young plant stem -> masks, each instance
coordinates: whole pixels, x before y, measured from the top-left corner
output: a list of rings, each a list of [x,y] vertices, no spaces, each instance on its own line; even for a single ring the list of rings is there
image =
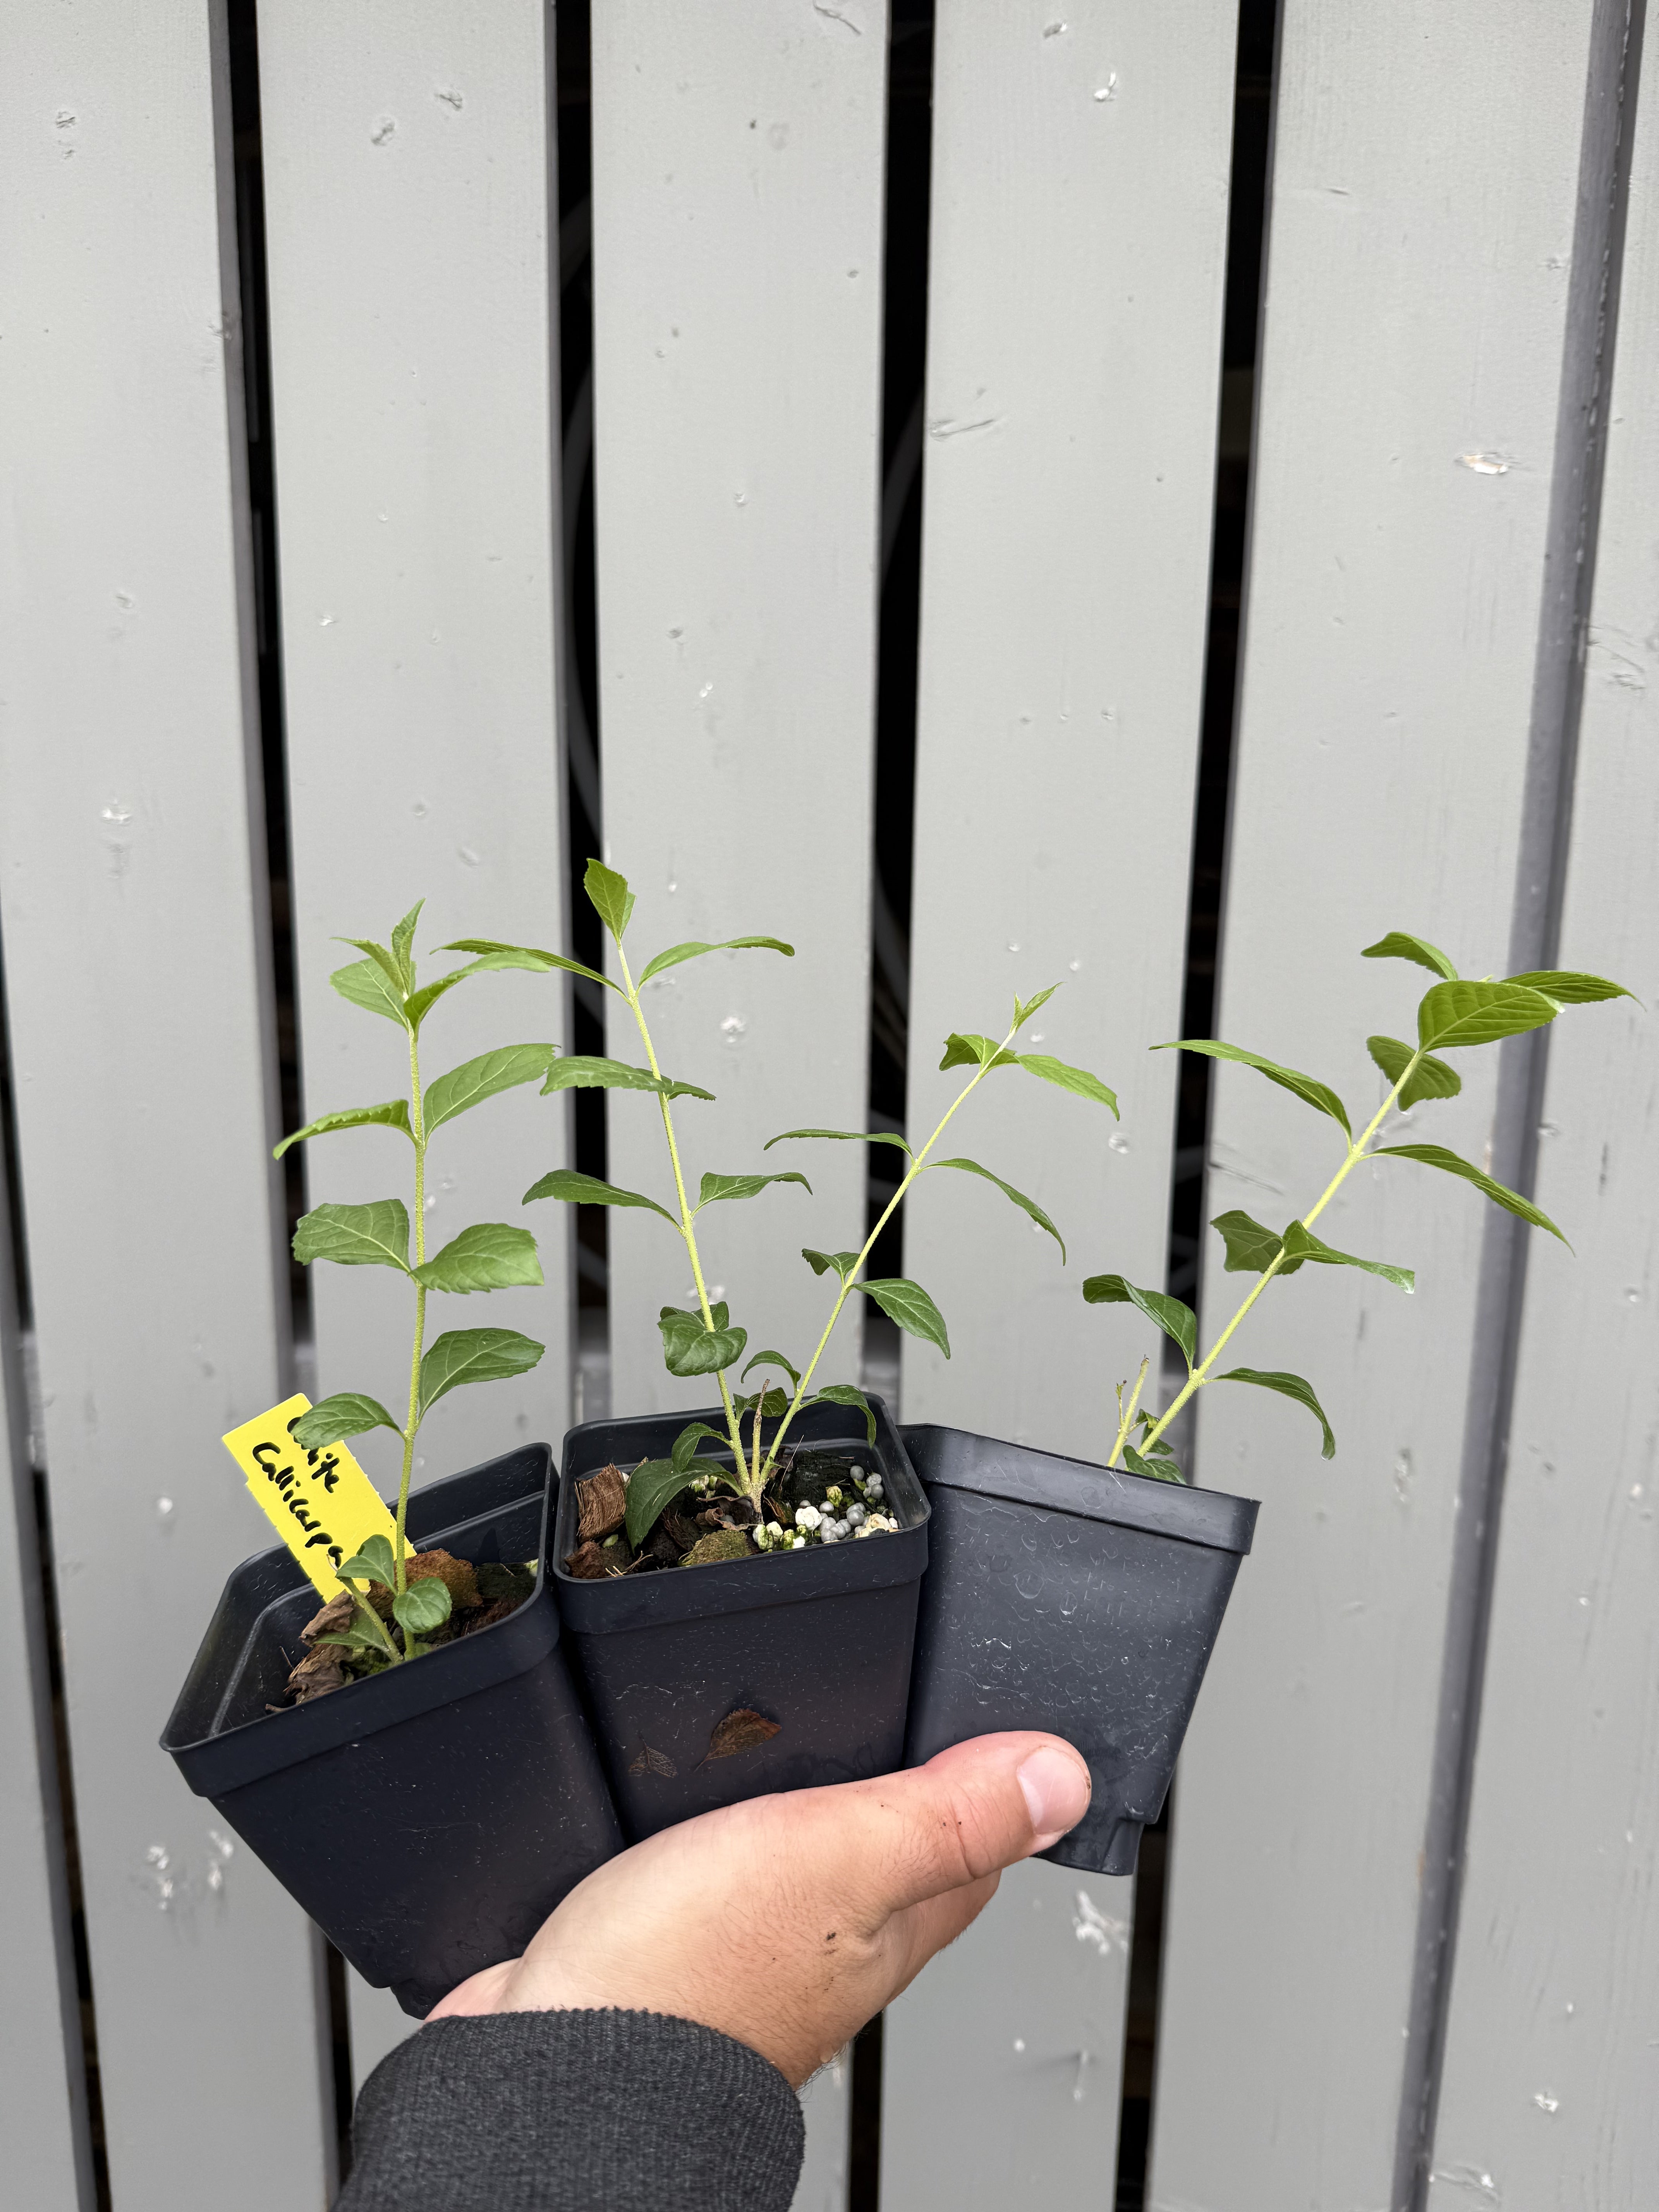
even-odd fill
[[[1119,1428],[1107,1462],[1109,1468],[1115,1465],[1118,1455],[1126,1443],[1133,1424],[1139,1396],[1149,1370],[1149,1357],[1144,1357],[1127,1408],[1122,1410]],[[1118,1395],[1121,1408],[1122,1404],[1122,1390],[1120,1385]]]
[[[823,1331],[774,1437],[754,1492],[757,1504],[764,1482],[775,1469],[782,1440],[807,1394],[812,1376],[828,1344],[844,1304],[883,1229],[897,1209],[953,1115],[995,1063],[995,1054],[978,1068],[946,1110],[926,1143],[914,1157],[896,1192],[869,1234],[844,1279]],[[1006,1048],[1018,1030],[1016,1023],[999,1045],[998,1053]]]
[[[707,1329],[713,1333],[714,1324],[695,1233],[693,1209],[690,1206],[675,1133],[669,1098],[665,1093],[659,1093],[659,1101],[673,1174],[680,1218],[679,1228],[689,1253],[700,1306]],[[653,1076],[661,1081],[661,1071],[622,943],[617,939],[617,951],[625,987],[625,994],[641,1035]],[[738,1474],[745,1474],[745,1461],[739,1422],[725,1373],[716,1374],[728,1431]]]
[[[1208,1382],[1211,1368],[1251,1308],[1283,1265],[1285,1255],[1281,1249],[1264,1270],[1199,1365],[1190,1370],[1187,1382],[1146,1436],[1141,1449],[1144,1453],[1157,1443],[1188,1400]],[[1314,1206],[1301,1218],[1307,1227],[1322,1212],[1352,1169],[1368,1157],[1365,1148],[1382,1125],[1424,1055],[1421,1048],[1414,1054],[1357,1141],[1348,1139],[1346,1157]],[[1107,1466],[1113,1466],[1124,1440],[1121,1432]]]
[[[416,1310],[407,1418],[396,1521],[395,1563],[395,1589],[400,1595],[405,1589],[406,1515],[411,1481],[415,1443],[420,1419],[420,1382],[427,1291],[425,1285],[416,1282]],[[423,1126],[417,1037],[413,1029],[410,1030],[410,1119],[415,1155],[414,1195],[415,1265],[417,1268],[424,1264],[424,1157],[426,1142]]]

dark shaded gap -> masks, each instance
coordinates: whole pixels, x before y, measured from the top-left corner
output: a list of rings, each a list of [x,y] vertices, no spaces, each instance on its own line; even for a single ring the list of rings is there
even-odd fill
[[[884,2014],[878,2014],[861,2030],[851,2046],[851,2111],[848,2172],[847,2212],[878,2212],[880,2179],[882,2071]]]
[[[1213,1034],[1219,931],[1237,720],[1237,699],[1251,470],[1255,389],[1266,232],[1278,28],[1278,0],[1241,0],[1238,21],[1209,610],[1192,857],[1181,1036],[1203,1038]],[[1145,2212],[1157,2067],[1167,1873],[1177,1778],[1159,1819],[1144,1832],[1136,1887],[1127,2008],[1116,2187],[1115,2212]],[[1211,1062],[1199,1054],[1182,1054],[1180,1063],[1166,1282],[1170,1292],[1195,1304],[1200,1286]],[[1186,1436],[1176,1435],[1176,1449],[1187,1459]]]

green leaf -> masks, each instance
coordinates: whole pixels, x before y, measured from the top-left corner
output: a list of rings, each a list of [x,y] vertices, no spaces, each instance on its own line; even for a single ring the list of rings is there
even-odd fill
[[[908,1157],[914,1157],[908,1146],[901,1135],[884,1131],[858,1132],[816,1127],[808,1127],[784,1132],[769,1140],[763,1149],[770,1149],[773,1145],[787,1139],[823,1139],[885,1144],[896,1146]]]
[[[1283,1241],[1279,1234],[1261,1224],[1243,1211],[1235,1209],[1214,1218],[1211,1224],[1223,1237],[1226,1255],[1224,1263],[1224,1271],[1261,1273],[1279,1254]],[[1294,1273],[1302,1262],[1298,1260],[1279,1269],[1281,1276]]]
[[[449,973],[412,994],[405,1002],[410,1025],[417,1030],[434,1004],[460,981],[495,964],[485,961],[477,961]]]
[[[843,1284],[858,1263],[860,1255],[857,1252],[846,1251],[830,1255],[809,1248],[802,1248],[802,1255],[811,1266],[815,1273],[821,1276],[828,1271],[834,1271]]]
[[[713,1427],[701,1421],[694,1421],[683,1429],[674,1440],[671,1455],[672,1463],[677,1469],[685,1470],[694,1461],[697,1442],[705,1437],[713,1440],[717,1446],[724,1445],[726,1440]]]
[[[553,1198],[574,1204],[594,1204],[653,1210],[678,1230],[679,1224],[663,1206],[642,1194],[625,1190],[580,1171],[562,1169],[548,1173],[526,1193],[522,1203],[527,1204],[544,1198]]]
[[[1151,1455],[1145,1455],[1126,1443],[1123,1449],[1124,1464],[1132,1472],[1145,1478],[1180,1484],[1185,1480],[1172,1455],[1162,1449],[1156,1449]]]
[[[1033,1200],[975,1162],[966,1158],[947,1158],[932,1162],[929,1168],[947,1168],[969,1172],[995,1185],[1059,1244],[1065,1264],[1066,1255],[1063,1239],[1048,1215]]]
[[[1561,1003],[1588,1003],[1636,994],[1607,979],[1577,971],[1531,971],[1505,979],[1508,983],[1530,988]]]
[[[665,1363],[670,1373],[684,1378],[721,1372],[739,1359],[747,1343],[746,1329],[726,1325],[726,1310],[723,1304],[712,1308],[716,1325],[712,1330],[707,1327],[700,1313],[664,1306],[658,1322],[663,1342]]]
[[[1407,933],[1392,931],[1376,943],[1364,949],[1361,957],[1368,958],[1397,958],[1413,962],[1447,980],[1456,981],[1458,972],[1446,954],[1427,940]]]
[[[1131,1284],[1121,1274],[1111,1273],[1090,1277],[1083,1285],[1083,1297],[1089,1304],[1122,1303],[1133,1304],[1152,1319],[1181,1348],[1189,1370],[1195,1356],[1197,1322],[1194,1311],[1182,1302],[1165,1293],[1143,1290]]]
[[[355,1626],[343,1632],[319,1635],[311,1639],[312,1645],[334,1646],[357,1652],[372,1652],[384,1658],[386,1653],[387,1643],[384,1634],[375,1634],[361,1626]]]
[[[543,1086],[543,1096],[574,1086],[641,1091],[672,1098],[687,1095],[711,1101],[715,1094],[692,1085],[653,1075],[649,1070],[599,1056],[568,1055],[552,1061]]]
[[[399,1129],[413,1141],[407,1103],[400,1098],[382,1104],[360,1109],[344,1109],[325,1115],[282,1139],[273,1150],[272,1158],[280,1158],[293,1146],[322,1133],[362,1126],[380,1125]]]
[[[739,1413],[759,1409],[762,1418],[768,1419],[781,1419],[788,1408],[790,1399],[781,1385],[770,1385],[753,1394],[734,1399],[733,1403]]]
[[[1332,1089],[1312,1078],[1237,1048],[1207,1040],[1184,1040],[1155,1047],[1152,1049],[1181,1049],[1249,1066],[1340,1123],[1350,1138],[1352,1134],[1348,1116],[1341,1100]]]
[[[304,1265],[322,1259],[346,1265],[369,1264],[386,1265],[408,1272],[409,1218],[402,1201],[388,1200],[356,1206],[322,1204],[301,1218],[293,1237],[294,1256]]]
[[[337,1571],[343,1580],[373,1580],[389,1589],[395,1584],[395,1561],[391,1540],[383,1534],[376,1533],[365,1539],[357,1553],[344,1561]]]
[[[412,993],[416,987],[416,971],[412,954],[412,946],[416,922],[425,902],[421,898],[394,927],[392,939],[392,952],[404,993]]]
[[[701,1464],[731,1489],[740,1492],[742,1486],[732,1470],[708,1462],[691,1462],[684,1470],[676,1468],[672,1460],[658,1459],[642,1462],[628,1479],[626,1532],[630,1545],[638,1547],[665,1508],[692,1480],[692,1469]]]
[[[366,1394],[350,1392],[331,1395],[301,1414],[290,1429],[295,1443],[308,1452],[321,1449],[346,1438],[384,1426],[401,1437],[401,1425],[381,1403]]]
[[[1568,1241],[1553,1221],[1528,1200],[1493,1179],[1449,1150],[1436,1145],[1407,1145],[1377,1148],[1370,1157],[1405,1157],[1467,1180],[1494,1202],[1533,1225],[1545,1229],[1567,1244]]]
[[[1016,994],[1014,1007],[1014,1028],[1016,1031],[1024,1026],[1035,1012],[1053,996],[1060,987],[1057,984],[1042,990],[1029,1001],[1021,1002]]]
[[[1414,1291],[1414,1271],[1362,1259],[1328,1246],[1297,1219],[1288,1225],[1284,1235],[1284,1246],[1290,1266],[1279,1271],[1282,1274],[1307,1261],[1323,1265],[1338,1265],[1356,1267],[1392,1283],[1410,1295]]]
[[[330,975],[331,987],[350,1003],[384,1016],[404,1028],[409,1027],[403,995],[398,986],[372,957],[349,965]]]
[[[439,1126],[480,1103],[510,1088],[544,1076],[556,1048],[550,1044],[531,1044],[499,1048],[468,1061],[434,1080],[425,1091],[422,1107],[423,1127],[428,1138]]]
[[[349,945],[365,954],[387,981],[392,992],[401,1000],[404,995],[407,988],[401,964],[386,948],[374,941],[342,936],[333,940]]]
[[[1110,1088],[1093,1074],[1045,1054],[1024,1054],[1015,1056],[1018,1065],[1035,1076],[1080,1097],[1107,1106],[1115,1118],[1119,1115],[1118,1101]]]
[[[1449,1064],[1425,1054],[1396,1100],[1402,1110],[1425,1100],[1443,1099],[1458,1095],[1462,1088],[1461,1078]],[[1412,1048],[1404,1042],[1384,1036],[1373,1036],[1367,1039],[1368,1053],[1392,1085],[1399,1082],[1414,1055]]]
[[[1328,1421],[1310,1385],[1304,1379],[1288,1372],[1239,1368],[1212,1378],[1217,1381],[1236,1380],[1266,1389],[1290,1398],[1306,1407],[1318,1420],[1323,1434],[1322,1456],[1328,1460],[1335,1455],[1335,1440]]]
[[[951,1354],[946,1326],[932,1298],[918,1284],[906,1278],[859,1281],[853,1286],[864,1293],[904,1330],[937,1346],[949,1360]]]
[[[1556,1001],[1526,986],[1483,981],[1455,981],[1438,984],[1425,994],[1418,1011],[1419,1044],[1425,1048],[1468,1048],[1537,1029],[1552,1021],[1559,1010]]]
[[[495,968],[522,968],[536,972],[558,970],[572,973],[626,997],[622,987],[599,971],[560,954],[537,948],[511,945],[501,941],[471,939],[454,941],[439,949],[470,952],[481,957],[477,965]]]
[[[977,1033],[952,1033],[946,1040],[945,1054],[939,1064],[941,1071],[957,1066],[976,1065],[985,1069],[1018,1063],[1018,1056],[1000,1048],[996,1042]]]
[[[700,956],[721,950],[753,949],[771,949],[787,957],[794,957],[794,948],[781,940],[767,936],[749,936],[715,944],[692,940],[672,947],[653,957],[638,978],[638,988],[667,969]]]
[[[805,1402],[810,1404],[822,1401],[861,1411],[865,1420],[868,1443],[872,1447],[876,1440],[877,1425],[874,1414],[864,1393],[857,1388],[849,1384],[823,1385]]]
[[[798,1390],[801,1380],[799,1372],[786,1357],[778,1352],[768,1350],[757,1353],[746,1364],[742,1371],[741,1379],[744,1379],[756,1366],[769,1364],[781,1367],[787,1373],[793,1384]]]
[[[810,1195],[812,1189],[805,1176],[795,1171],[786,1171],[773,1175],[723,1175],[706,1171],[702,1177],[697,1211],[710,1203],[752,1198],[770,1183],[793,1182],[807,1188]]]
[[[634,908],[635,899],[624,878],[595,858],[588,860],[584,879],[586,895],[615,940],[620,944]]]
[[[420,1370],[419,1410],[422,1418],[430,1407],[456,1387],[514,1376],[532,1370],[541,1358],[545,1347],[515,1331],[501,1328],[481,1328],[445,1333],[437,1339],[423,1357]]]
[[[490,1291],[505,1287],[541,1285],[544,1280],[533,1236],[525,1230],[504,1224],[485,1223],[467,1227],[428,1261],[412,1270],[415,1280],[429,1289],[460,1294]]]
[[[408,1633],[428,1634],[449,1619],[453,1603],[447,1586],[440,1576],[424,1576],[393,1597],[392,1610],[395,1620]]]

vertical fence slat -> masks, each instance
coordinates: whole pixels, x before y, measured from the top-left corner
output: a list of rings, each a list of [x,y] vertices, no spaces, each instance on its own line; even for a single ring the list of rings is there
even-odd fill
[[[672,969],[645,994],[664,1068],[716,1091],[717,1107],[683,1101],[678,1121],[694,1169],[752,1169],[766,1139],[790,1126],[866,1127],[886,15],[880,0],[781,12],[764,0],[690,0],[673,9],[621,0],[594,13],[593,78],[596,494],[605,823],[608,857],[638,888],[631,942],[647,952],[674,941],[767,933],[797,946],[793,962],[763,951],[717,956]],[[817,1196],[787,1186],[704,1218],[708,1267],[753,1340],[801,1360],[821,1331],[828,1300],[798,1252],[861,1242],[866,1164],[861,1146],[797,1146],[766,1162],[805,1171]],[[655,1319],[660,1304],[690,1302],[690,1270],[662,1224],[638,1212],[609,1217],[613,1407],[619,1414],[707,1400],[709,1384],[677,1384],[664,1371]],[[668,1185],[660,1126],[648,1099],[612,1099],[608,1154],[614,1182],[659,1193]],[[822,1380],[857,1379],[856,1316],[848,1316]],[[641,1057],[630,1018],[609,1009],[611,1051]]]
[[[477,9],[380,0],[344,11],[311,0],[261,15],[261,70],[283,643],[301,1058],[307,1115],[406,1091],[408,1070],[399,1033],[334,994],[327,975],[356,956],[335,934],[379,937],[422,895],[422,945],[476,934],[562,949],[566,909],[560,662],[550,16],[539,0],[494,0]],[[491,1101],[434,1137],[428,1169],[428,1250],[473,1220],[520,1223],[538,1236],[548,1288],[434,1302],[428,1333],[489,1324],[519,1328],[547,1344],[543,1362],[522,1382],[456,1392],[435,1408],[420,1436],[417,1484],[532,1438],[559,1442],[570,1415],[572,1302],[569,1221],[562,1208],[520,1209],[529,1182],[565,1158],[567,1115],[529,1085]],[[407,1390],[409,1291],[389,1270],[313,1269],[319,1391],[361,1387],[399,1407]],[[423,1080],[497,1045],[571,1040],[562,981],[508,972],[464,984],[431,1012],[422,1036]],[[408,1148],[392,1132],[328,1138],[307,1148],[310,1202],[408,1195]],[[362,1456],[384,1487],[396,1483],[396,1447],[367,1439]],[[425,951],[422,974],[434,978],[463,957]]]
[[[260,920],[266,896],[250,670],[235,258],[222,14],[161,0],[152,9],[46,3],[5,17],[3,153],[6,500],[0,555],[5,672],[0,866],[23,1194],[39,1346],[82,1861],[113,2201],[132,2209],[177,2203],[185,2160],[197,2195],[274,2212],[320,2202],[327,2182],[313,1942],[296,1910],[245,1851],[221,1850],[210,1808],[185,1790],[155,1742],[228,1569],[260,1541],[217,1436],[279,1391],[286,1322],[275,1261],[270,1001]]]
[[[1514,12],[1486,0],[1451,9],[1336,10],[1287,0],[1282,27],[1243,684],[1218,1035],[1329,1079],[1367,1119],[1382,1094],[1363,1035],[1409,1026],[1421,973],[1357,955],[1390,927],[1423,932],[1475,975],[1501,969],[1510,927],[1554,453],[1589,9]],[[1389,2202],[1483,1219],[1480,1200],[1426,1170],[1385,1162],[1354,1178],[1320,1224],[1332,1244],[1416,1267],[1416,1299],[1345,1270],[1275,1287],[1237,1340],[1241,1359],[1308,1376],[1333,1417],[1341,1455],[1327,1466],[1305,1413],[1255,1392],[1206,1391],[1197,1434],[1201,1479],[1266,1501],[1184,1754],[1176,1794],[1151,2201],[1251,2212]],[[1303,1108],[1244,1069],[1218,1070],[1206,1215],[1237,1205],[1277,1224],[1305,1206],[1338,1163]],[[1462,1098],[1417,1110],[1410,1128],[1479,1160],[1492,1129],[1495,1054],[1466,1060]],[[1209,1263],[1206,1339],[1232,1310],[1239,1285]],[[1540,1284],[1571,1265],[1565,1253],[1533,1251]]]
[[[1153,1339],[1130,1310],[1085,1310],[1079,1284],[1090,1267],[1164,1282],[1176,1068],[1145,1044],[1178,1033],[1185,945],[1184,884],[1200,730],[1230,163],[1234,11],[1186,3],[1132,20],[1097,1],[1065,11],[958,0],[939,11],[910,1028],[910,1135],[926,1134],[961,1079],[936,1073],[940,1039],[956,1027],[1001,1032],[1012,994],[1064,982],[1026,1041],[1100,1073],[1119,1092],[1123,1120],[1016,1073],[993,1078],[950,1140],[1036,1195],[1066,1235],[1071,1264],[989,1189],[959,1177],[930,1177],[907,1204],[905,1270],[934,1292],[952,1333],[953,1359],[904,1340],[906,1417],[943,1420],[1097,1457],[1114,1376],[1130,1374]],[[1123,1976],[1069,1972],[1078,1877],[1042,1866],[1005,1885],[960,1972],[934,1970],[890,2014],[886,2035],[884,2170],[904,2204],[927,2202],[927,2162],[947,2138],[961,2166],[954,2202],[997,2206],[1109,2167],[1115,2133]],[[1131,1884],[1103,1883],[1111,1918],[1128,1918]],[[963,1973],[982,1966],[966,2014]],[[1059,2050],[1090,2049],[1081,2075]],[[1034,2159],[1022,2129],[1044,2136]]]
[[[852,2051],[849,2045],[802,2090],[801,2098],[805,2124],[805,2147],[802,2169],[792,2205],[792,2212],[844,2212],[848,2188],[851,2117]]]
[[[1491,2200],[1514,2206],[1635,2205],[1650,2196],[1659,2164],[1659,2101],[1652,2093],[1659,2027],[1659,1923],[1652,1875],[1659,1834],[1659,1351],[1654,1316],[1659,1290],[1659,1071],[1652,860],[1659,847],[1659,666],[1653,517],[1659,509],[1659,435],[1650,403],[1659,349],[1659,41],[1649,31],[1639,100],[1605,486],[1580,738],[1561,963],[1616,974],[1647,1005],[1588,1009],[1552,1034],[1537,1198],[1573,1239],[1576,1258],[1557,1266],[1534,1254],[1523,1325],[1430,2203],[1436,2212],[1468,2206],[1489,2174]]]

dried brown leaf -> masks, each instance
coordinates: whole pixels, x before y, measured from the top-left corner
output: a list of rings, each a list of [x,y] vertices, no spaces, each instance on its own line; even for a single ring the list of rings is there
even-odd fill
[[[638,1756],[631,1764],[628,1770],[630,1775],[637,1776],[648,1772],[663,1778],[674,1778],[678,1771],[675,1764],[663,1753],[648,1746],[643,1746]]]
[[[601,1539],[622,1528],[625,1519],[627,1502],[626,1480],[620,1469],[611,1463],[575,1485],[579,1518],[578,1533],[580,1540]]]
[[[727,1715],[713,1730],[704,1763],[731,1756],[767,1742],[780,1733],[780,1725],[751,1709],[738,1709]]]

